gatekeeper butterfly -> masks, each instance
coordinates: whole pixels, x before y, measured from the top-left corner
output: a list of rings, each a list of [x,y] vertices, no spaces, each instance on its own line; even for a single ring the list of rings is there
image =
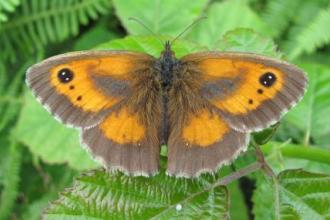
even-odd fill
[[[196,176],[204,172],[213,172],[222,165],[228,163],[248,147],[250,133],[261,130],[273,124],[303,96],[307,83],[307,78],[302,70],[286,62],[251,53],[227,52],[199,52],[177,59],[171,48],[171,43],[167,41],[159,58],[143,53],[128,51],[90,51],[69,53],[52,57],[30,67],[27,73],[27,83],[39,101],[58,119],[65,124],[81,129],[81,139],[93,156],[98,159],[109,169],[118,169],[130,175],[152,175],[158,171],[161,145],[166,144],[168,148],[167,174],[188,177]]]

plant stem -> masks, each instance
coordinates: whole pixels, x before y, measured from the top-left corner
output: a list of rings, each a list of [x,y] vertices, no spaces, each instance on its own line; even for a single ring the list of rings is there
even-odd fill
[[[233,173],[222,178],[213,185],[212,187],[215,187],[221,185],[226,185],[232,182],[233,181],[238,179],[249,174],[258,170],[262,167],[262,164],[258,162],[257,162],[250,164],[250,165],[238,170],[239,171],[233,172]]]
[[[279,183],[277,178],[276,176],[272,178],[273,180],[274,185],[274,189],[275,205],[274,203],[275,209],[275,216],[276,220],[280,220],[280,200]]]
[[[294,158],[305,159],[323,163],[330,164],[330,151],[325,149],[314,147],[306,147],[301,145],[289,144],[285,144],[287,145],[283,146],[279,149],[284,156]],[[261,148],[262,152],[269,155],[276,145],[279,146],[280,144],[269,144],[261,146]]]
[[[276,220],[280,220],[280,206],[279,189],[279,185],[278,181],[277,176],[272,169],[265,160],[264,155],[260,148],[260,146],[253,141],[252,140],[252,145],[254,146],[256,153],[257,161],[262,165],[261,167],[264,172],[270,177],[271,177],[274,184],[274,197],[275,201],[274,205],[275,217]]]

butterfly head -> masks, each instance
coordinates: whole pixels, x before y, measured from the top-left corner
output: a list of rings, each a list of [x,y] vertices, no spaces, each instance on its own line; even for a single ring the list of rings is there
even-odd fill
[[[161,75],[162,87],[165,88],[166,88],[171,85],[171,83],[173,76],[173,71],[174,65],[175,67],[178,62],[178,61],[175,56],[175,54],[172,50],[171,47],[171,43],[168,41],[166,41],[164,45],[164,49],[161,54],[160,59],[159,57],[158,63]]]
[[[175,57],[175,53],[173,52],[171,48],[171,44],[170,41],[166,41],[164,45],[164,50],[162,51],[160,59],[164,61],[165,62],[169,63],[173,63],[176,59]]]

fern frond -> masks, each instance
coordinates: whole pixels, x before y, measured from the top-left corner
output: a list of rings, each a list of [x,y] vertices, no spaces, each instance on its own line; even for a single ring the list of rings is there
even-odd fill
[[[77,35],[81,24],[86,25],[90,20],[94,20],[98,18],[100,14],[107,14],[110,10],[110,0],[54,0],[50,1],[40,0],[22,0],[21,5],[9,22],[3,24],[0,28],[0,48],[4,48],[2,52],[4,57],[13,59],[14,61],[15,55],[12,51],[18,50],[26,54],[31,54],[38,50],[42,50],[48,43],[60,42],[72,35]]]
[[[290,23],[290,22],[295,15],[296,13],[296,8],[301,4],[301,0],[290,0],[286,1],[280,0],[272,0],[268,1],[264,12],[262,16],[263,16],[265,21],[270,25],[270,29],[268,34],[273,37],[278,37],[282,32],[282,31],[286,29]]]
[[[5,173],[3,185],[4,185],[4,189],[1,195],[0,200],[0,219],[8,219],[9,215],[11,212],[16,200],[16,198],[18,194],[18,188],[20,177],[21,157],[22,155],[21,146],[17,143],[13,141],[10,143],[9,155],[7,156],[8,160],[5,167],[4,173]]]
[[[296,27],[296,29],[291,35],[288,42],[285,44],[284,48],[287,53],[289,58],[293,59],[304,53],[311,53],[321,47],[326,45],[330,43],[330,28],[328,28],[330,23],[330,3],[327,8],[323,9],[319,9],[315,15],[311,13],[309,14],[310,20]]]
[[[22,1],[18,0],[0,0],[0,22],[7,21],[7,13],[15,11],[16,8],[20,3]]]

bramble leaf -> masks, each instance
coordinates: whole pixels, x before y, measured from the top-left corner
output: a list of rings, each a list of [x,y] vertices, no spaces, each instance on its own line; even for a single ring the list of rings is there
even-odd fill
[[[265,220],[279,217],[282,219],[319,220],[328,219],[330,215],[330,175],[311,173],[301,170],[287,170],[279,173],[277,182],[268,181],[261,177],[257,180],[257,188],[253,196],[255,220],[261,219]]]
[[[110,174],[101,169],[85,173],[76,179],[73,187],[61,194],[59,199],[53,202],[49,208],[45,211],[44,218],[49,220],[56,219],[61,219],[65,220],[81,218],[86,219],[169,219],[177,218],[214,219],[227,219],[229,214],[228,196],[226,187],[223,186],[211,187],[216,179],[209,176],[196,179],[190,179],[169,177],[163,172],[153,177],[130,177],[118,172]]]

